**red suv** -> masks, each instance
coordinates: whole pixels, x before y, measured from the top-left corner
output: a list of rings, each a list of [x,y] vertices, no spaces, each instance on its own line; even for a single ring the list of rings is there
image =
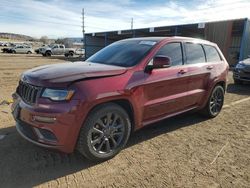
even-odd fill
[[[13,115],[16,121],[16,127],[21,136],[33,143],[43,147],[52,148],[68,153],[72,152],[76,149],[87,158],[93,160],[106,160],[116,155],[126,144],[131,133],[147,125],[178,114],[193,110],[201,111],[209,117],[216,117],[221,110],[223,105],[228,69],[228,64],[223,55],[216,44],[207,41],[190,38],[176,37],[153,37],[151,38],[138,38],[128,39],[116,42],[99,51],[84,62],[58,64],[43,66],[26,71],[22,76],[15,94],[13,94],[14,102],[12,106]]]

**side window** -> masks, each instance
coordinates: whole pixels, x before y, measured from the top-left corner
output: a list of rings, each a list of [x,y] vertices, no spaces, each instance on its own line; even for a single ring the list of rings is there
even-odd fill
[[[60,48],[64,48],[65,47],[61,45]]]
[[[173,66],[182,65],[183,63],[182,52],[181,43],[169,43],[164,46],[158,51],[156,55],[161,55],[170,57],[172,65]]]
[[[216,48],[212,46],[207,45],[203,45],[204,47],[207,59],[208,62],[212,62],[221,61],[221,58]]]
[[[185,43],[186,55],[187,60],[187,64],[191,64],[202,63],[206,61],[205,58],[205,56],[204,51],[201,45],[200,44],[190,43]]]

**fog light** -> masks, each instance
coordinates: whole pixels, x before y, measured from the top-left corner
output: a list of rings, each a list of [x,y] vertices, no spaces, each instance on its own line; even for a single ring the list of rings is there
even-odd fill
[[[57,120],[56,119],[55,117],[49,117],[37,116],[33,116],[33,121],[35,121],[43,123],[53,123]]]

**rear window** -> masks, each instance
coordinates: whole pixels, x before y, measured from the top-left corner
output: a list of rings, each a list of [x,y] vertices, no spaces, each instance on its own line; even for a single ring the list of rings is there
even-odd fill
[[[204,45],[205,53],[206,53],[206,57],[208,62],[212,62],[221,61],[221,58],[218,52],[215,47],[207,45]]]
[[[185,43],[186,55],[187,60],[187,64],[194,64],[199,63],[203,63],[207,60],[205,60],[205,56],[204,51],[201,45],[200,44],[190,43]]]

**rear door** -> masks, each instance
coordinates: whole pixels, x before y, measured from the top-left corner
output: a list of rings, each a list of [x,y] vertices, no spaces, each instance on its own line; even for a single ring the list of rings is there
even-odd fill
[[[188,89],[187,87],[188,79],[186,67],[183,64],[183,59],[182,44],[178,42],[169,43],[162,47],[155,55],[159,55],[168,56],[172,61],[171,67],[167,68],[155,69],[150,73],[145,73],[146,77],[144,88],[145,99],[143,117],[144,121],[148,121],[164,116],[178,112],[187,108],[187,93]],[[152,59],[149,64],[153,62]]]
[[[188,42],[184,44],[185,53],[186,57],[185,63],[188,67],[189,80],[188,81],[189,100],[189,105],[192,106],[198,106],[206,92],[210,75],[211,70],[206,62],[206,58],[205,51],[202,45],[197,43],[190,43]]]

